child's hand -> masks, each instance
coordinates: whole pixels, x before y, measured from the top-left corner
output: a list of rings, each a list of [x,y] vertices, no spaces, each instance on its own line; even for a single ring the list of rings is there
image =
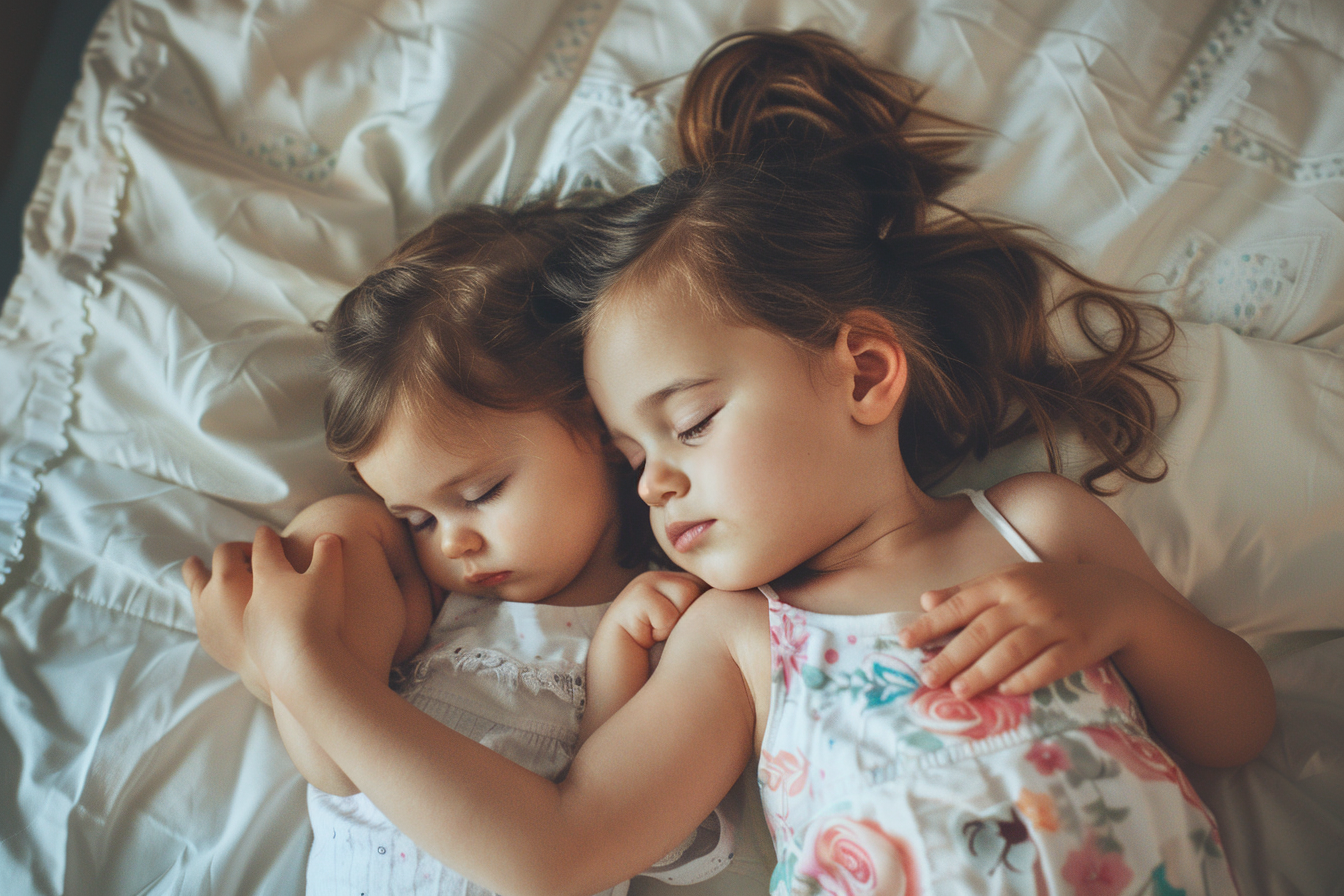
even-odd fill
[[[617,597],[604,615],[603,622],[620,626],[634,642],[646,650],[667,639],[676,623],[689,607],[707,588],[706,584],[691,574],[666,571],[652,571],[641,574],[630,582]]]
[[[295,571],[286,555],[279,535],[267,526],[258,528],[252,547],[253,590],[243,614],[243,628],[246,650],[266,681],[280,685],[289,679],[292,664],[321,649],[341,642],[345,589],[344,562],[341,537],[331,534],[320,535],[313,544],[311,563],[303,574]]]
[[[1025,694],[1108,658],[1129,644],[1133,631],[1132,624],[1149,597],[1167,600],[1146,582],[1129,573],[1102,564],[1022,563],[949,588],[926,592],[920,601],[927,612],[901,632],[901,643],[913,648],[960,629],[944,648],[925,665],[921,678],[928,687],[949,684],[958,696],[967,697],[993,687],[1006,694]]]
[[[659,650],[683,614],[708,587],[700,579],[685,573],[655,571],[641,574],[627,585],[604,614],[589,650],[587,668],[587,703],[580,724],[580,744],[635,695],[649,678],[655,647]]]
[[[249,691],[264,703],[271,704],[269,688],[247,653],[243,629],[243,614],[252,593],[253,581],[251,565],[252,544],[247,542],[230,542],[219,545],[214,552],[210,571],[196,556],[189,557],[182,567],[182,576],[191,593],[198,637],[204,650],[225,668],[238,674]]]

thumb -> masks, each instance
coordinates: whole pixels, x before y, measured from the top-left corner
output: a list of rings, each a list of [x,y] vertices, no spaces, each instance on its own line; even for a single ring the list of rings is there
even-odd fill
[[[209,579],[209,575],[202,561],[197,556],[190,556],[183,564],[181,571],[184,582],[191,592],[193,599],[198,599]]]
[[[260,575],[266,572],[295,571],[284,553],[280,536],[268,526],[259,526],[254,537],[252,549],[252,562],[254,574]]]

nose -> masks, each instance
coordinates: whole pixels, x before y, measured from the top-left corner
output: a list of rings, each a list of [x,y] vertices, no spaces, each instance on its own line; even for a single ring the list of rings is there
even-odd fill
[[[682,471],[664,462],[648,459],[638,484],[638,494],[645,503],[652,507],[663,506],[673,498],[685,496],[689,488],[689,479]]]
[[[454,560],[479,552],[483,546],[483,538],[470,526],[458,524],[441,525],[441,539],[440,550],[446,558]]]

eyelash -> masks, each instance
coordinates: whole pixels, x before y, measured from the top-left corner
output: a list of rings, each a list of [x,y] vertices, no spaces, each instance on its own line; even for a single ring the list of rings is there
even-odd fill
[[[470,508],[475,508],[489,503],[499,497],[508,479],[508,476],[497,483],[476,499],[463,501]],[[436,518],[430,514],[422,521],[418,523],[412,523],[408,520],[407,525],[412,533],[418,533],[430,530],[436,523]]]
[[[719,410],[715,410],[702,419],[697,423],[683,431],[677,433],[677,439],[683,443],[687,443],[704,434]]]
[[[499,497],[505,485],[508,481],[508,477],[505,477],[477,498],[465,501],[466,506],[474,508],[487,504]]]

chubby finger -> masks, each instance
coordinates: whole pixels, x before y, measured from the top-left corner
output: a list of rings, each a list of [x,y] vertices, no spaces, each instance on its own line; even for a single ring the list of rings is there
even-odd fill
[[[313,546],[313,558],[309,568],[310,572],[319,575],[325,573],[342,574],[344,558],[341,539],[338,535],[331,533],[326,533],[319,536]]]
[[[964,590],[957,586],[935,592],[926,592],[925,595],[943,594],[936,604],[929,608],[912,623],[901,630],[898,637],[902,645],[908,648],[920,647],[937,638],[967,626],[994,603],[981,592]]]
[[[962,590],[961,584],[949,587],[927,591],[920,596],[920,602],[923,610],[930,611],[942,604]]]
[[[679,577],[660,582],[658,590],[675,608],[679,614],[685,612],[689,607],[704,591],[706,586],[697,579],[686,577]]]
[[[209,573],[200,559],[194,555],[187,558],[182,566],[181,575],[192,596],[193,604],[198,601],[202,592],[209,580]]]
[[[682,612],[681,608],[672,601],[668,599],[655,603],[650,609],[648,620],[652,641],[656,642],[665,641],[679,620]]]
[[[999,639],[951,681],[950,686],[955,693],[965,699],[987,690],[996,689],[1003,693],[1022,693],[1004,688],[1005,683],[1037,660],[1053,644],[1040,632],[1025,625],[1012,630]]]
[[[218,545],[212,555],[210,576],[226,582],[241,578],[250,579],[252,572],[251,560],[252,554],[252,545],[247,542],[227,542]]]
[[[921,681],[928,687],[940,687],[949,683],[977,662],[1015,627],[1004,613],[987,612],[979,615],[968,625],[954,635],[938,653],[926,662],[920,672]]]
[[[265,525],[258,527],[253,540],[250,560],[253,572],[257,575],[284,571],[295,572],[294,568],[284,551],[283,543],[280,536],[271,528]]]
[[[1011,674],[1006,676],[999,685],[999,689],[1003,694],[1018,695],[1028,694],[1048,686],[1078,670],[1078,663],[1071,663],[1066,645],[1061,642],[1050,646],[1038,653],[1033,659]]]

